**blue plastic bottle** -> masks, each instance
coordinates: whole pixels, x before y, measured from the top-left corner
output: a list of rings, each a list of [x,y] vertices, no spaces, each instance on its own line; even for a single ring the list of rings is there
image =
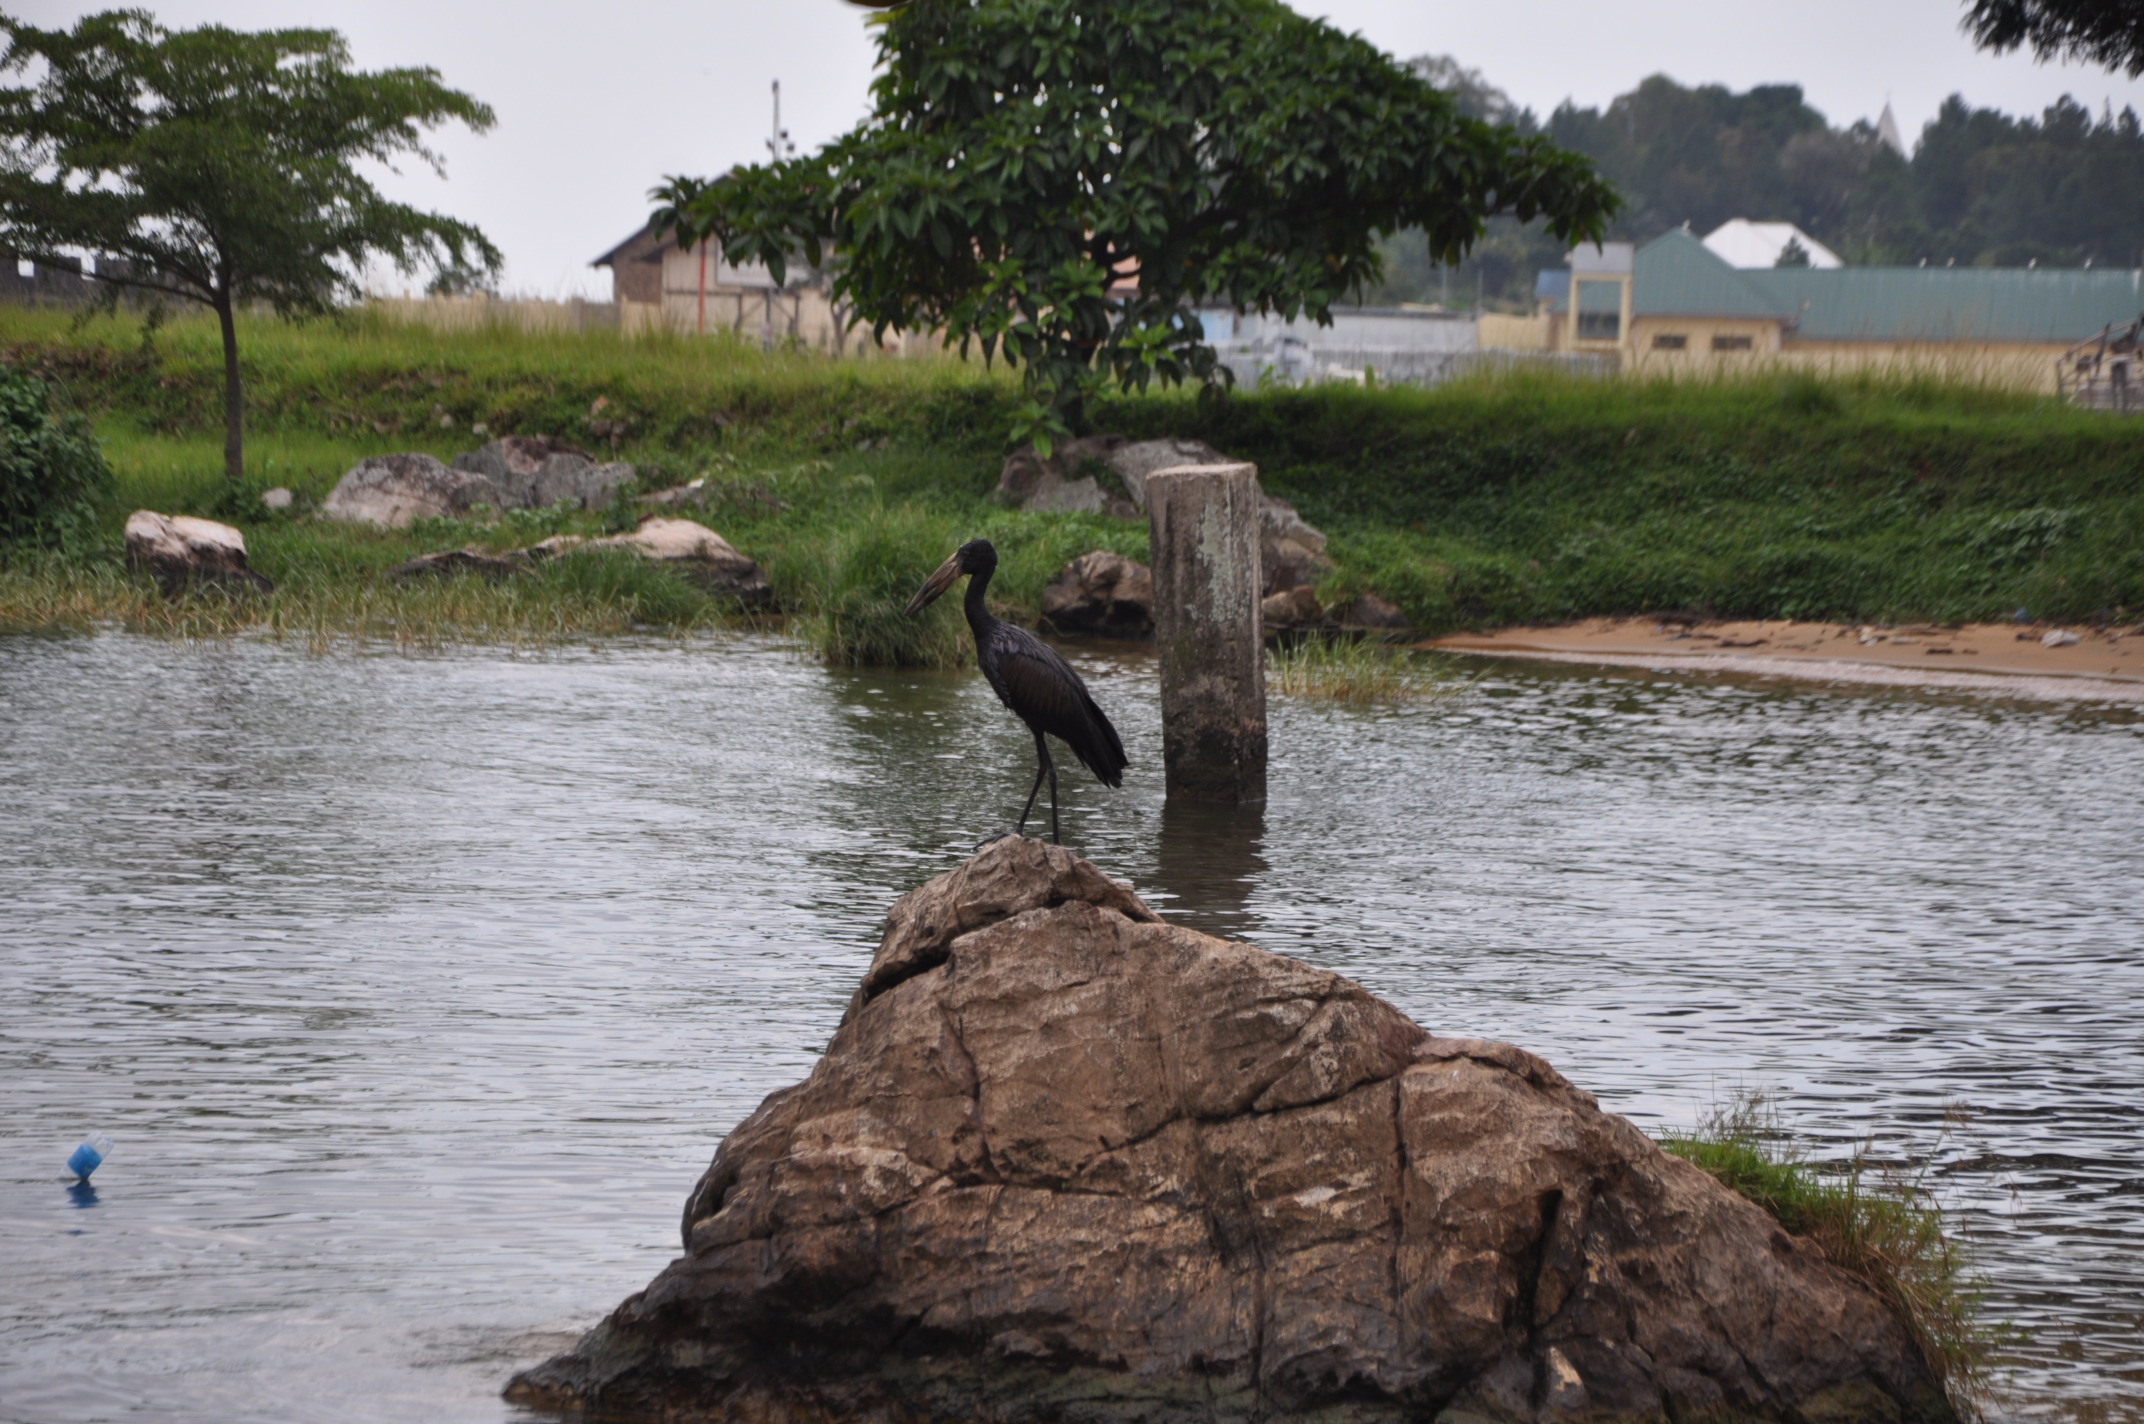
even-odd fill
[[[114,1143],[108,1135],[95,1134],[82,1141],[74,1150],[67,1162],[67,1167],[85,1182],[109,1154]]]

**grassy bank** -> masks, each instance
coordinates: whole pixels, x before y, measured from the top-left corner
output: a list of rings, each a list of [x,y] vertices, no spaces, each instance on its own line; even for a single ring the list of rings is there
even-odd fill
[[[1377,591],[1427,630],[1653,611],[1858,620],[2129,617],[2144,611],[2144,462],[2135,425],[1974,386],[1756,376],[1744,381],[1678,385],[1511,376],[1442,388],[1247,392],[1208,410],[1177,393],[1104,404],[1099,423],[1134,435],[1193,434],[1260,465],[1264,480],[1333,537],[1329,598]],[[437,332],[364,317],[295,327],[259,320],[245,327],[251,485],[293,488],[302,515],[363,455],[415,448],[450,458],[493,432],[554,433],[636,463],[651,488],[699,476],[709,482],[705,521],[764,564],[779,598],[831,647],[869,659],[942,659],[957,646],[957,613],[941,608],[920,628],[896,616],[913,585],[964,537],[990,536],[1005,558],[995,590],[1013,613],[1032,615],[1049,574],[1091,547],[1144,557],[1144,526],[1094,517],[1013,513],[990,503],[1016,387],[1003,373],[951,360],[845,363],[707,339]],[[510,584],[398,590],[377,575],[413,554],[465,542],[506,548],[551,531],[594,532],[624,515],[522,515],[509,522],[383,533],[266,516],[249,494],[234,498],[220,486],[220,361],[212,328],[184,320],[146,337],[139,322],[0,308],[0,360],[47,373],[95,421],[120,483],[99,547],[80,559],[12,558],[0,572],[0,626],[98,622],[382,633],[405,637],[578,635],[628,627],[692,628],[728,620],[734,611],[661,571],[565,566]],[[175,613],[117,570],[117,530],[129,508],[233,518],[279,592],[257,605]]]

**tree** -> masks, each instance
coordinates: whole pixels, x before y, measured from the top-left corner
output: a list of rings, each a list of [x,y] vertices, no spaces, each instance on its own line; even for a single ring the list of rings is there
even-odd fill
[[[2132,78],[2144,73],[2144,7],[2135,0],[1973,0],[1963,25],[1979,47],[2001,53],[2029,44],[2039,59],[2073,58],[2098,64],[2108,69],[2123,69]]]
[[[1542,218],[1563,238],[1597,238],[1616,207],[1614,193],[1582,160],[1538,139],[1462,116],[1451,98],[1361,40],[1295,14],[1276,0],[916,0],[882,17],[872,116],[818,153],[701,181],[674,178],[657,190],[657,225],[675,227],[683,244],[714,237],[733,261],[764,261],[778,278],[799,255],[816,265],[835,250],[835,288],[876,331],[934,329],[1021,366],[1029,398],[1013,434],[1039,443],[1084,425],[1087,399],[1107,384],[1131,390],[1195,379],[1210,394],[1226,386],[1193,308],[1198,301],[1329,322],[1329,307],[1379,276],[1378,235],[1416,226],[1442,261],[1466,252],[1493,213]]]
[[[100,282],[208,305],[220,320],[225,362],[226,474],[234,484],[243,480],[243,399],[234,315],[245,305],[264,302],[285,317],[321,312],[352,294],[365,261],[382,256],[401,270],[497,271],[500,254],[477,228],[385,200],[354,165],[411,154],[440,172],[440,160],[423,145],[424,131],[453,118],[481,133],[494,122],[490,108],[444,85],[430,68],[353,73],[344,41],[333,31],[299,29],[246,33],[215,26],[170,33],[141,11],[115,11],[84,17],[72,31],[46,31],[1,15],[0,75],[24,76],[0,91],[0,256],[54,264],[74,250],[94,253]]]
[[[1790,236],[1778,254],[1774,265],[1778,268],[1810,268],[1812,261],[1810,252],[1796,237]]]

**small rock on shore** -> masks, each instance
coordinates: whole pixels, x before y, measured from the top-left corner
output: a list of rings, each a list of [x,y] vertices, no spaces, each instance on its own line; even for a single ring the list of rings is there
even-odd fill
[[[129,516],[124,529],[125,558],[129,567],[151,571],[167,595],[174,595],[191,586],[206,585],[269,592],[274,584],[249,567],[243,534],[232,526],[192,516],[168,516],[151,510],[138,510]]]

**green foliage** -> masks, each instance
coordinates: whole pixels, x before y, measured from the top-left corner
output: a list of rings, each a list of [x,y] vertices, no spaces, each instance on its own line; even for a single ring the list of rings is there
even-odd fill
[[[913,0],[883,21],[873,117],[817,154],[704,182],[676,178],[658,192],[657,226],[719,239],[733,259],[764,261],[780,277],[799,253],[816,265],[835,253],[835,291],[876,329],[937,330],[1019,365],[1028,390],[1011,432],[1046,451],[1052,436],[1084,427],[1087,402],[1101,390],[1226,381],[1190,305],[1200,300],[1327,321],[1330,306],[1379,276],[1378,234],[1416,227],[1441,259],[1465,252],[1495,212],[1542,219],[1560,236],[1598,235],[1616,200],[1584,163],[1543,140],[1462,116],[1452,100],[1363,41],[1267,0],[1182,5],[1166,0],[1122,0],[1102,8],[1079,0]]]
[[[1890,1303],[1912,1332],[1933,1373],[1961,1417],[1974,1418],[1974,1396],[1982,1386],[1995,1338],[1980,1316],[1981,1293],[1961,1249],[1946,1233],[1941,1211],[1919,1173],[1877,1171],[1860,1152],[1839,1172],[1816,1168],[1782,1128],[1776,1112],[1764,1095],[1745,1093],[1712,1110],[1693,1131],[1666,1136],[1661,1146],[1763,1207],[1786,1231],[1814,1242],[1832,1262],[1864,1282]]]
[[[942,599],[911,619],[902,610],[923,580],[963,539],[958,523],[941,514],[913,506],[872,505],[821,538],[794,543],[773,563],[769,578],[802,594],[802,636],[827,661],[838,665],[957,666],[967,649],[957,598]]]
[[[2000,54],[2029,44],[2039,60],[2075,59],[2125,71],[2132,79],[2144,73],[2144,12],[2127,0],[1972,0],[1966,24],[1978,46]]]
[[[1193,435],[1259,464],[1263,481],[1329,534],[1340,566],[1331,594],[1380,593],[1398,603],[1418,627],[1433,630],[1681,609],[1718,616],[1852,621],[2000,619],[2022,606],[2042,617],[2132,619],[2144,614],[2144,462],[2127,427],[2035,397],[1935,382],[1764,377],[1712,383],[1586,381],[1518,374],[1428,390],[1339,388],[1268,392],[1166,424],[1132,403],[1106,412],[1115,427]]]
[[[431,265],[466,275],[496,271],[500,255],[475,227],[385,200],[360,169],[412,155],[440,171],[423,131],[454,119],[482,132],[494,119],[486,105],[440,84],[431,69],[352,72],[342,37],[331,31],[296,29],[247,33],[216,26],[167,32],[142,11],[111,11],[85,17],[71,30],[43,30],[1,14],[0,74],[32,76],[0,91],[0,256],[51,264],[73,249],[99,254],[95,275],[104,282],[212,307],[224,319],[227,473],[234,484],[243,480],[240,372],[229,318],[239,306],[262,302],[287,315],[323,312],[340,296],[355,296],[364,263],[382,257],[407,273]]]
[[[22,544],[78,544],[85,540],[112,492],[112,474],[85,420],[80,414],[53,415],[46,383],[0,365],[0,547]]]
[[[321,312],[339,295],[357,293],[358,263],[383,255],[406,272],[424,265],[498,265],[498,254],[474,227],[384,200],[357,166],[413,155],[439,169],[423,142],[423,130],[452,119],[481,132],[494,121],[486,105],[441,85],[434,70],[350,71],[345,41],[332,31],[296,29],[250,33],[214,26],[171,33],[137,10],[88,15],[72,31],[44,30],[0,16],[8,42],[0,73],[40,71],[31,82],[0,89],[0,137],[13,161],[0,170],[0,254],[45,262],[76,248],[123,258],[133,267],[114,279],[206,305],[265,302],[286,313]]]

